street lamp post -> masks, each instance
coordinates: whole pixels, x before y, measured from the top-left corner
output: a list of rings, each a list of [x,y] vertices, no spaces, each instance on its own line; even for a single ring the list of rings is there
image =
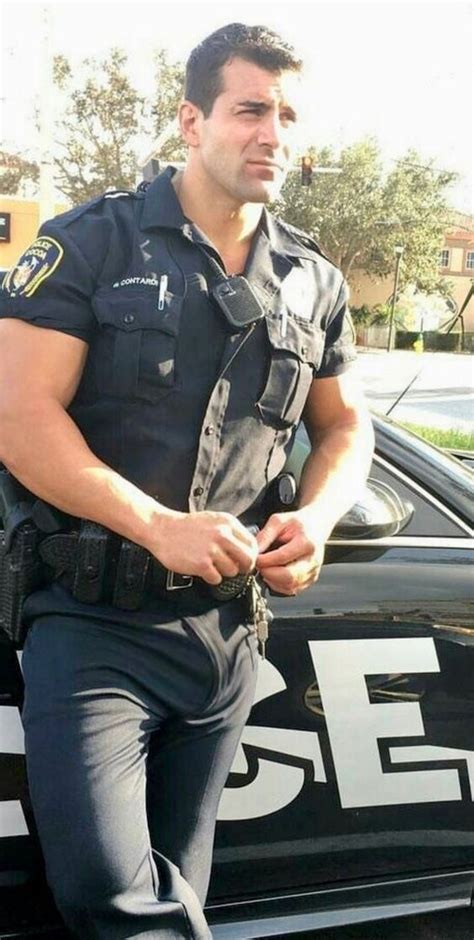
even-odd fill
[[[394,285],[391,307],[390,318],[389,331],[387,349],[390,353],[392,349],[392,343],[394,323],[395,306],[398,287],[400,264],[404,249],[404,245],[396,245],[395,247],[396,263]]]

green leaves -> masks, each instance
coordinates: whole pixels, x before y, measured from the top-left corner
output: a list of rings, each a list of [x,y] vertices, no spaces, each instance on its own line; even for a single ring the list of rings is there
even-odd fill
[[[17,195],[23,182],[29,181],[36,183],[39,177],[39,168],[36,163],[25,159],[17,153],[9,153],[0,151],[0,191],[5,195]]]
[[[346,277],[358,268],[376,279],[393,274],[395,266],[395,244],[404,245],[404,252],[400,270],[401,287],[409,282],[429,290],[435,290],[439,284],[438,255],[450,217],[447,191],[457,174],[437,171],[432,161],[425,161],[412,149],[388,173],[384,171],[380,149],[376,141],[370,138],[357,142],[346,148],[337,156],[332,148],[326,147],[318,152],[311,150],[315,163],[312,187],[300,187],[299,173],[290,174],[276,208],[286,220],[305,230],[319,241],[322,248],[342,270]],[[340,168],[339,174],[318,173],[318,168]]]
[[[66,58],[62,56],[55,60],[55,80],[63,95],[64,108],[62,121],[58,128],[54,161],[56,169],[55,185],[74,205],[87,200],[108,188],[127,189],[134,188],[137,168],[135,142],[141,130],[145,99],[136,91],[126,73],[127,57],[119,49],[113,49],[105,60],[87,59],[83,62],[84,74],[82,82],[78,83]]]

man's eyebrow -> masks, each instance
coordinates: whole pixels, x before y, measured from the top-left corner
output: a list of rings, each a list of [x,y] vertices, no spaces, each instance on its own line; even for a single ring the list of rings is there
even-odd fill
[[[271,107],[270,103],[262,99],[258,100],[248,99],[243,100],[236,102],[236,107],[239,107],[267,109],[267,110]],[[294,108],[289,105],[283,105],[283,110],[286,110],[296,117],[296,112]]]
[[[266,108],[270,107],[269,103],[263,100],[258,100],[246,99],[237,102],[237,106],[242,107],[266,107]]]

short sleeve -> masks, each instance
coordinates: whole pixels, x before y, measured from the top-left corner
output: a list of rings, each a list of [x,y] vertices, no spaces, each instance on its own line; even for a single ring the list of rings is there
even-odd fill
[[[322,362],[316,374],[316,378],[332,377],[341,374],[347,370],[352,362],[356,359],[355,334],[348,306],[349,291],[346,283],[343,279],[333,311],[329,316],[326,325],[326,339]]]
[[[12,317],[40,326],[61,331],[89,342],[95,331],[96,323],[90,303],[90,299],[95,289],[95,277],[89,263],[84,256],[69,227],[52,220],[41,227],[36,239],[23,253],[17,262],[5,276],[0,293],[0,318]]]

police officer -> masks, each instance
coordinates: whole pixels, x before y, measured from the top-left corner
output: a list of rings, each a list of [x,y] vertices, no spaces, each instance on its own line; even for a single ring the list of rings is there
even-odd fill
[[[244,596],[222,602],[212,594],[224,578],[257,571],[272,590],[294,595],[317,579],[325,541],[336,521],[352,503],[367,471],[371,447],[370,424],[346,367],[354,357],[343,277],[306,236],[269,215],[263,204],[276,197],[294,156],[301,95],[301,61],[282,39],[264,27],[231,24],[208,37],[190,54],[185,99],[178,116],[189,155],[184,171],[165,170],[145,191],[108,193],[47,223],[5,280],[1,308],[0,458],[29,490],[65,513],[76,536],[80,518],[114,533],[116,552],[93,604],[77,590],[78,553],[60,561],[54,583],[30,597],[24,615],[30,627],[23,658],[26,690],[24,717],[30,790],[49,881],[66,922],[80,938],[209,937],[202,909],[207,890],[217,805],[252,701],[257,662],[255,634]],[[297,510],[261,518],[265,491],[283,467],[302,414],[313,446],[302,477]],[[141,595],[137,610],[124,610],[120,600],[136,568],[124,580],[119,553],[136,545]]]

